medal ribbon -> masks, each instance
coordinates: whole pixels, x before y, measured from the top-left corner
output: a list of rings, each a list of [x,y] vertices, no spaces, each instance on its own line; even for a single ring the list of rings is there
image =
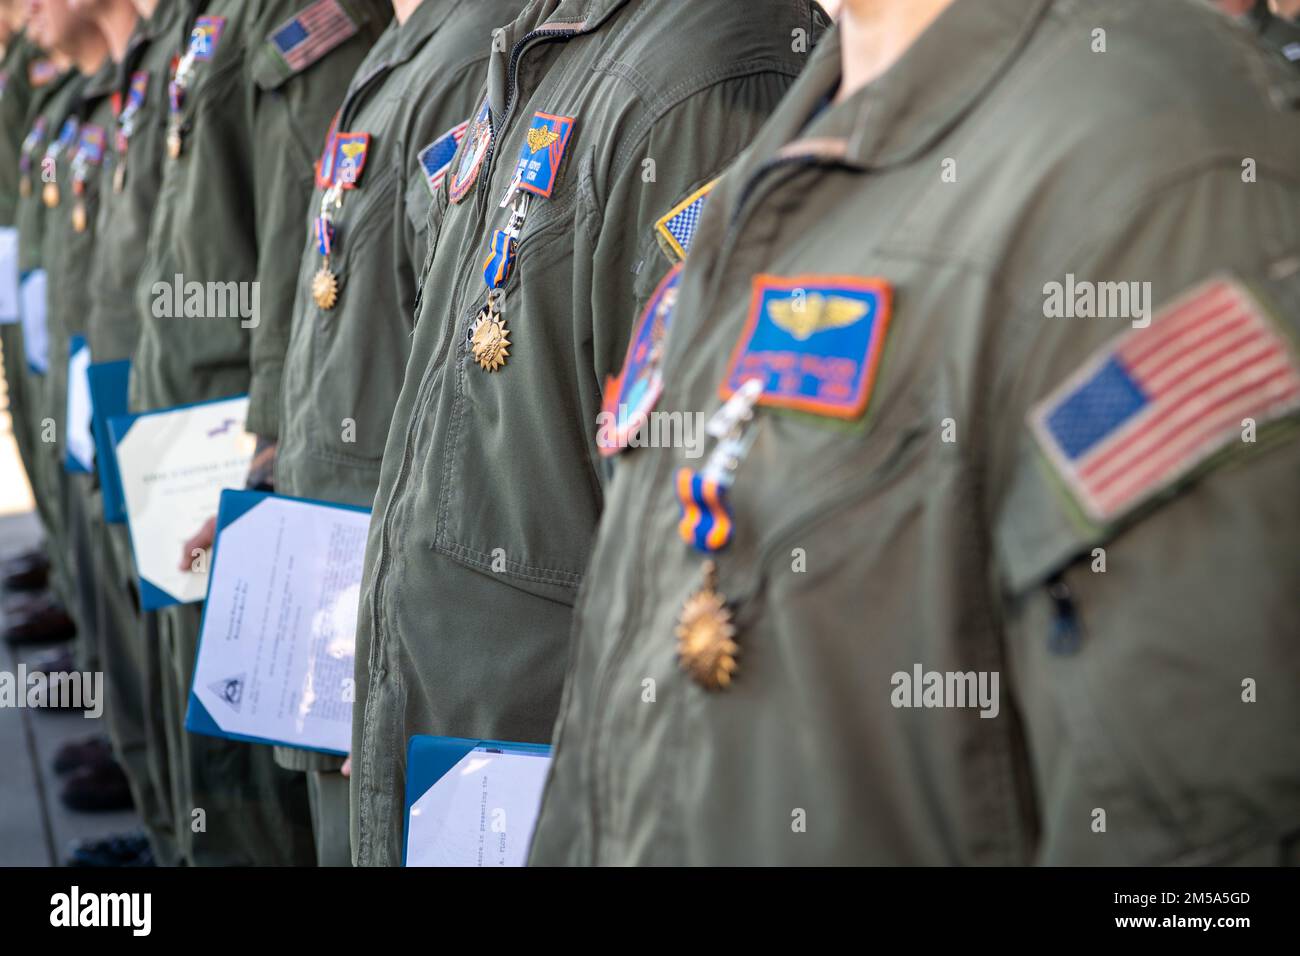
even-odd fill
[[[494,231],[492,238],[490,251],[484,263],[483,274],[484,281],[490,292],[502,288],[512,272],[518,250],[518,240],[529,208],[529,194],[519,192],[513,204],[509,221],[504,229]]]
[[[45,138],[46,132],[46,117],[38,117],[28,134],[23,143],[20,158],[20,172],[25,173],[30,172],[33,153],[38,149]]]
[[[332,221],[323,211],[321,216],[317,217],[315,221],[315,231],[318,249],[321,256],[328,258],[333,250],[334,228]]]
[[[732,536],[733,524],[726,496],[727,486],[721,477],[707,477],[688,468],[678,470],[676,482],[677,494],[683,514],[678,525],[679,536],[701,552],[716,552],[726,547]]]
[[[751,378],[709,420],[706,431],[718,440],[702,471],[681,467],[676,476],[676,494],[681,510],[678,531],[680,537],[699,551],[711,553],[724,549],[731,541],[735,525],[727,495],[738,468],[747,454],[756,434],[752,428],[753,409],[762,391],[761,381]]]
[[[489,289],[498,289],[506,282],[512,268],[517,249],[517,239],[506,229],[494,231],[491,246],[491,251],[485,263],[483,272],[484,280]]]

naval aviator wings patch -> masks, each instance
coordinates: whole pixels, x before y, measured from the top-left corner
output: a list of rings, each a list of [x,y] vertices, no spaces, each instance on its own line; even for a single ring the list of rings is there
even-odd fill
[[[270,37],[271,45],[295,74],[301,71],[356,34],[359,28],[357,24],[336,0],[316,0],[273,31]]]
[[[857,420],[865,413],[873,390],[891,316],[893,289],[885,278],[824,275],[778,276],[761,274],[754,277],[749,317],[719,389],[722,399],[728,399],[752,378],[763,383],[757,404],[801,411],[837,419]]]
[[[1257,427],[1300,411],[1300,366],[1293,348],[1253,293],[1232,278],[1220,277],[1199,286],[1161,310],[1147,327],[1125,332],[1090,357],[1067,381],[1028,412],[1028,424],[1047,461],[1089,518],[1100,525],[1109,525],[1191,476],[1211,458],[1242,440],[1243,419],[1252,419]]]

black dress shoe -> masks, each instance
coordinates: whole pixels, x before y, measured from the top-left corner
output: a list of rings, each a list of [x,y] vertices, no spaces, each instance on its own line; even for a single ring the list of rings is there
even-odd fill
[[[84,768],[93,768],[105,763],[113,763],[114,757],[109,739],[105,735],[99,734],[80,740],[70,741],[64,744],[56,751],[52,766],[56,774],[66,774]]]
[[[47,643],[71,639],[76,633],[75,624],[61,606],[52,600],[32,607],[23,614],[14,615],[5,630],[4,635],[6,642],[12,645]]]
[[[35,551],[8,560],[0,565],[0,586],[11,591],[23,591],[38,590],[47,586],[49,571],[49,559],[43,551]]]
[[[127,780],[124,773],[116,762],[107,762],[91,767],[82,767],[67,777],[60,799],[69,809],[80,812],[105,812],[132,809],[133,803]]]
[[[143,833],[131,833],[111,836],[103,839],[78,841],[72,845],[65,865],[71,867],[142,867],[155,866],[156,862],[147,839]]]

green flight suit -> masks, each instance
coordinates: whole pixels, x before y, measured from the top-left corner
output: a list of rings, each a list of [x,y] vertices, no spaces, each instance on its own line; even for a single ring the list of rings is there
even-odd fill
[[[20,197],[21,167],[25,164],[24,155],[34,147],[26,145],[31,120],[57,85],[54,77],[35,65],[41,58],[40,50],[20,33],[9,44],[0,68],[0,229],[17,229],[16,218]],[[4,371],[12,431],[25,469],[31,473],[32,438],[26,422],[23,389],[25,377],[21,323],[0,325],[0,348],[3,352]]]
[[[331,209],[335,240],[327,266],[339,283],[338,301],[325,310],[312,295],[312,281],[325,264],[313,233],[302,254],[290,342],[284,366],[275,488],[284,494],[370,508],[378,481],[383,444],[402,380],[413,326],[418,274],[425,259],[428,215],[439,165],[424,170],[421,156],[451,158],[457,129],[471,117],[485,78],[492,30],[517,16],[524,0],[423,0],[404,24],[392,23],[359,68],[339,110],[338,131],[370,134],[364,170],[354,189],[344,190],[342,205]],[[338,773],[342,758],[298,749],[276,748],[281,766],[308,771],[319,865],[350,866],[348,781]],[[318,182],[308,209],[320,212],[328,183]]]
[[[647,0],[548,0],[530,5],[494,42],[487,83],[491,142],[471,128],[435,203],[410,360],[386,446],[368,543],[359,618],[352,774],[353,851],[360,864],[396,864],[400,861],[406,746],[412,733],[547,742],[559,702],[568,649],[572,607],[603,500],[602,471],[594,440],[603,384],[619,365],[636,312],[669,265],[656,244],[655,222],[715,176],[747,145],[808,60],[806,46],[823,29],[824,13],[806,0],[727,0],[705,4]],[[512,338],[506,363],[491,373],[480,367],[467,338],[486,299],[485,259],[512,212],[501,206],[518,170],[532,177],[530,202],[500,308]],[[529,170],[552,169],[552,183]],[[500,352],[482,351],[491,365]]]
[[[248,430],[270,440],[278,433],[280,370],[286,343],[317,152],[351,75],[391,17],[391,7],[348,0],[315,5],[314,14],[325,13],[328,40],[314,50],[296,45],[305,33],[291,22],[314,5],[306,0],[215,0],[188,5],[182,33],[188,38],[198,16],[213,18],[210,53],[196,59],[175,123],[180,149],[175,157],[168,148],[136,300],[142,328],[131,372],[130,403],[133,410],[146,410],[249,393]],[[187,734],[184,723],[197,646],[201,605],[184,605],[146,616],[146,630],[164,641],[163,680],[174,812],[181,857],[195,865],[313,863],[315,859],[304,778],[275,766],[271,748]],[[154,302],[169,294],[178,276],[186,283],[258,283],[260,312],[246,322],[240,315],[174,318],[156,314]],[[196,530],[178,528],[177,549]],[[208,829],[195,832],[199,809]]]
[[[86,326],[93,362],[102,363],[132,358],[140,323],[134,297],[161,180],[171,63],[180,35],[181,9],[174,4],[160,4],[150,18],[139,21],[116,73],[114,88],[120,107],[109,140],[109,151],[101,173],[95,250],[88,277],[93,294]],[[105,714],[115,753],[128,779],[136,807],[160,865],[173,865],[178,860],[162,698],[161,642],[144,638],[128,525],[104,523],[102,497],[97,492],[90,502],[96,533],[95,582],[98,592],[98,638],[108,699]]]
[[[680,472],[705,467],[680,449],[630,448],[620,455],[580,605],[554,760],[530,854],[533,864],[1149,864],[1281,859],[1300,819],[1296,586],[1299,442],[1277,416],[1247,445],[1229,415],[1220,461],[1167,458],[1151,476],[1136,470],[1085,520],[1057,457],[1039,451],[1042,422],[1091,448],[1133,415],[1140,391],[1115,354],[1142,322],[1139,308],[1106,309],[1111,318],[1060,317],[1048,294],[1068,281],[1147,282],[1151,334],[1167,335],[1168,305],[1215,274],[1253,283],[1277,265],[1287,286],[1261,290],[1253,326],[1279,347],[1300,330],[1295,111],[1272,94],[1291,80],[1246,38],[1179,0],[955,0],[886,73],[839,104],[825,106],[840,84],[840,35],[834,31],[753,146],[711,196],[681,281],[661,360],[666,383],[657,408],[713,414],[747,375],[764,390],[739,438],[750,446],[730,475],[730,543],[708,555],[692,546],[703,517]],[[906,694],[914,670],[1002,680],[989,708],[957,695]],[[683,669],[725,654],[728,623],[738,646],[730,687],[710,691]],[[1156,417],[1171,431],[1179,416],[1213,411],[1171,401]],[[1225,387],[1259,398],[1264,386],[1229,367]],[[1178,361],[1142,337],[1131,353]],[[1215,302],[1194,291],[1184,319]],[[1258,681],[1258,703],[1243,703],[1244,679]],[[1241,316],[1215,306],[1216,332]],[[1257,160],[1257,181],[1242,182],[1245,155]]]
[[[77,662],[79,670],[102,670],[97,631],[99,589],[95,584],[93,515],[88,501],[95,495],[95,475],[69,471],[66,466],[68,423],[67,414],[69,349],[73,336],[84,336],[94,291],[85,280],[87,265],[94,256],[100,173],[114,116],[111,95],[117,68],[107,57],[98,70],[86,77],[79,96],[64,124],[75,124],[74,140],[55,156],[55,182],[44,184],[52,200],[42,241],[42,261],[48,277],[47,314],[49,369],[44,381],[47,415],[54,423],[51,441],[43,442],[41,452],[48,457],[57,503],[62,516],[62,535],[57,543],[66,556],[75,594],[69,609],[78,626]]]
[[[57,479],[52,470],[53,458],[43,450],[43,440],[50,432],[44,421],[47,416],[45,377],[28,364],[21,326],[5,326],[5,373],[10,384],[15,437],[26,469],[46,539],[45,549],[51,561],[53,589],[68,609],[73,606],[75,593],[66,555],[58,545],[64,521],[57,495]],[[51,148],[61,124],[79,95],[85,79],[72,70],[55,75],[34,89],[26,136],[20,152],[20,194],[13,218],[19,232],[19,270],[22,282],[34,281],[44,269],[42,253],[45,228],[51,216],[42,200],[44,168],[54,169]]]

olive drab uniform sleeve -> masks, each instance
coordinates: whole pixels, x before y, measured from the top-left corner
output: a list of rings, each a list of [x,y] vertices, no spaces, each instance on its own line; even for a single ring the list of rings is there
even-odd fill
[[[252,159],[258,257],[259,321],[251,331],[251,375],[248,429],[269,439],[278,436],[281,377],[296,289],[297,269],[303,236],[311,220],[308,212],[318,148],[354,72],[391,17],[389,6],[352,0],[315,0],[311,3],[268,3],[254,25],[255,36],[265,37],[248,54],[253,97]],[[302,40],[294,25],[310,15],[313,19],[312,31],[324,38]]]
[[[1299,806],[1283,769],[1300,766],[1295,735],[1277,733],[1297,720],[1293,689],[1300,680],[1300,659],[1294,648],[1300,564],[1292,539],[1300,521],[1300,500],[1284,491],[1300,473],[1300,221],[1300,188],[1286,168],[1261,157],[1260,181],[1246,186],[1238,159],[1228,156],[1145,202],[1133,195],[1132,217],[1080,239],[1082,252],[1068,261],[1075,274],[1112,278],[1147,277],[1154,300],[1150,326],[1080,331],[1071,320],[1030,315],[1011,326],[1023,342],[1005,341],[1004,395],[995,419],[1020,424],[993,471],[1001,488],[993,531],[1006,594],[1005,612],[1017,703],[1025,715],[1043,825],[1042,860],[1111,863],[1275,863],[1300,859],[1295,829]],[[1078,413],[1088,407],[1103,409],[1081,423]]]

